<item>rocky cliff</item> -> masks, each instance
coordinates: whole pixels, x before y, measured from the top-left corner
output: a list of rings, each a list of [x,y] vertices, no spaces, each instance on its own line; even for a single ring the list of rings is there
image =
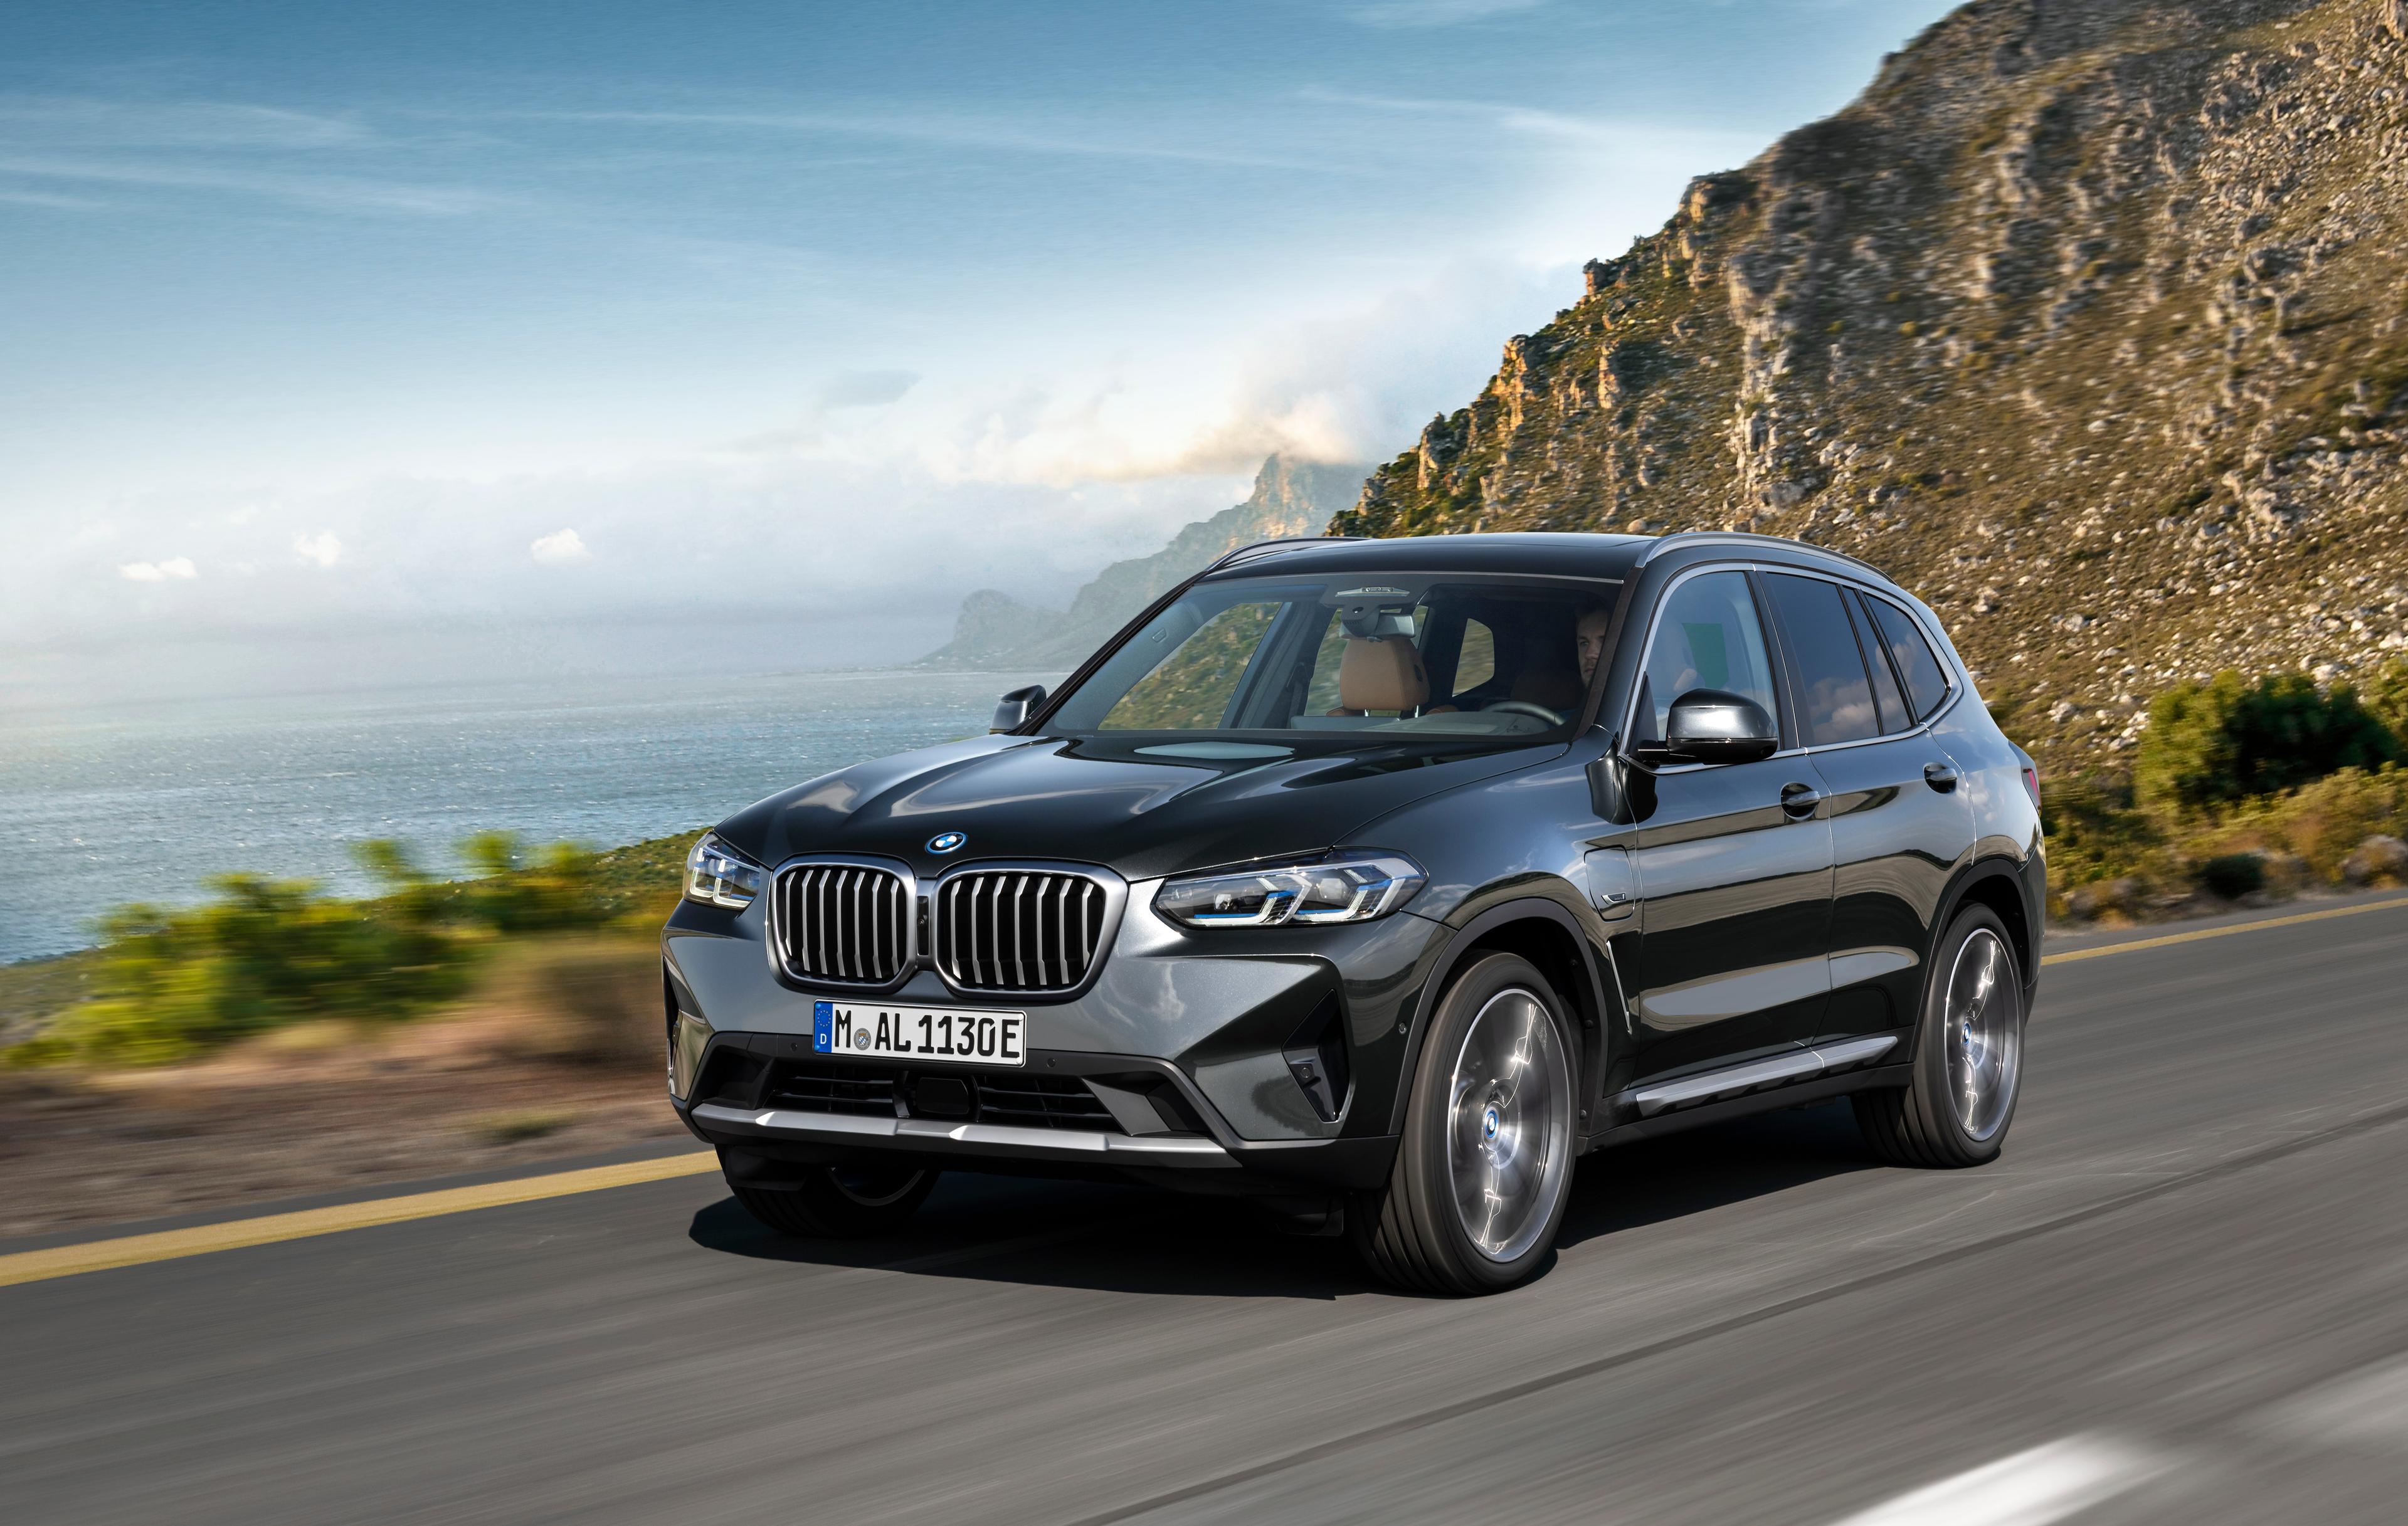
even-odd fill
[[[1112,564],[1078,591],[1068,612],[1031,607],[996,590],[980,590],[964,600],[953,641],[922,662],[925,665],[1021,672],[1041,677],[1068,673],[1156,597],[1230,549],[1260,540],[1317,534],[1333,513],[1354,498],[1367,472],[1363,465],[1328,465],[1294,462],[1273,454],[1259,470],[1252,493],[1244,502],[1181,530],[1162,551]]]
[[[1432,421],[1414,448],[1376,471],[1334,531],[1388,535],[1488,529],[1743,528],[1813,540],[1874,561],[1939,608],[2012,728],[2057,767],[2109,762],[2138,734],[2152,691],[2216,668],[2301,667],[2343,678],[2408,641],[2408,0],[1979,0],[1930,27],[1840,114],[1790,134],[1745,168],[1696,179],[1664,229],[1587,269],[1585,294],[1540,331],[1510,340],[1495,380],[1468,406]]]

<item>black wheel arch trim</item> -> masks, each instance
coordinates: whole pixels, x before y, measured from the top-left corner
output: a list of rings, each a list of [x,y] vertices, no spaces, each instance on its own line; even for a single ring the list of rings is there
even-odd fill
[[[1954,874],[1943,891],[1922,956],[1927,973],[1934,967],[1941,945],[1978,885],[2000,882],[2008,886],[2023,909],[2025,948],[2014,950],[2024,964],[2021,983],[2027,1020],[2037,995],[2045,918],[2045,889],[2033,884],[2032,864],[2001,855],[1990,855],[1975,860]],[[1912,1055],[1921,1026],[1919,1008],[1914,1022],[1908,1030]],[[2017,931],[2010,926],[2010,936]]]
[[[1543,894],[1526,894],[1490,905],[1454,930],[1412,998],[1409,1030],[1386,1118],[1391,1133],[1400,1132],[1406,1102],[1438,997],[1490,934],[1519,922],[1537,920],[1551,923],[1570,939],[1580,957],[1584,990],[1557,993],[1572,1004],[1580,1059],[1581,1102],[1575,1127],[1585,1149],[1587,1136],[1600,1117],[1596,1102],[1611,1044],[1606,1032],[1621,1015],[1619,999],[1598,967],[1599,951],[1577,917],[1558,900]]]

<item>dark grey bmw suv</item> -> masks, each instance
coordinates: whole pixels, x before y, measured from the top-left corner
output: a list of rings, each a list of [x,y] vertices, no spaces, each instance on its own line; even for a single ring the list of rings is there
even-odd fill
[[[1557,534],[1275,542],[1234,552],[1156,603],[1060,687],[1007,695],[991,734],[867,763],[803,784],[737,814],[697,843],[664,943],[670,1094],[689,1128],[718,1149],[734,1195],[769,1227],[799,1234],[874,1234],[910,1215],[942,1170],[1090,1175],[1257,1199],[1298,1226],[1348,1233],[1378,1275],[1417,1288],[1469,1294],[1513,1286],[1547,1265],[1579,1156],[1734,1114],[1847,1095],[1873,1150],[1899,1163],[1974,1166],[1998,1155],[2015,1106],[2042,919],[2044,868],[2035,768],[1994,726],[1933,613],[1866,564],[1802,543],[1696,533],[1658,538]]]

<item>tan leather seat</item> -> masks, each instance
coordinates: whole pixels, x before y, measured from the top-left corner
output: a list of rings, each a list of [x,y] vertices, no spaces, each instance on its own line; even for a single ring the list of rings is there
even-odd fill
[[[1412,712],[1428,698],[1427,677],[1417,650],[1411,641],[1398,637],[1366,639],[1349,637],[1345,642],[1339,675],[1339,702],[1343,710]]]

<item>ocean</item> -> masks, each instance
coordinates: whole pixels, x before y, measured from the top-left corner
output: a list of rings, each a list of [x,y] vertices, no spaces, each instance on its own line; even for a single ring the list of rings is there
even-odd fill
[[[345,845],[370,838],[402,838],[437,873],[458,873],[451,845],[479,830],[514,830],[532,843],[578,839],[602,848],[705,826],[753,800],[853,762],[983,732],[998,694],[1025,677],[910,671],[531,684],[157,706],[8,720],[0,729],[0,963],[87,947],[95,915],[119,903],[188,904],[206,897],[206,877],[234,870],[315,880],[339,894],[371,891]]]

